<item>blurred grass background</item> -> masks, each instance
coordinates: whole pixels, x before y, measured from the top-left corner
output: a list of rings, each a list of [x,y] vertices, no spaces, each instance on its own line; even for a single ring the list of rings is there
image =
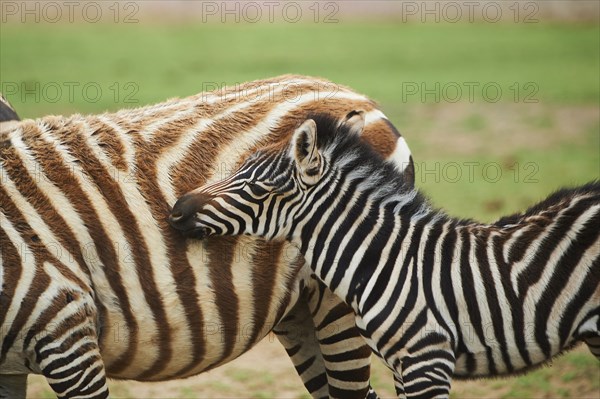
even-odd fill
[[[23,118],[50,114],[91,113],[143,105],[193,94],[208,88],[288,73],[322,76],[373,97],[406,138],[417,164],[417,183],[437,205],[458,216],[492,220],[503,214],[522,210],[561,186],[579,184],[600,177],[600,36],[598,21],[582,23],[541,20],[535,24],[497,23],[403,23],[391,20],[361,22],[358,18],[333,24],[233,24],[143,21],[135,24],[38,24],[4,23],[0,25],[0,81],[4,92]],[[584,347],[562,357],[551,366],[518,378],[455,383],[452,397],[553,398],[600,398],[600,364]],[[274,366],[258,351],[249,366],[235,366],[211,375],[221,381],[202,391],[193,379],[175,383],[177,388],[144,390],[141,384],[122,382],[113,384],[113,396],[120,397],[184,397],[305,397],[304,389],[290,366]],[[382,365],[376,364],[372,380],[381,393],[393,396],[392,379]],[[92,82],[103,90],[97,101],[87,101],[80,88]],[[497,102],[487,99],[480,88],[492,82],[503,90]],[[457,101],[441,89],[448,84],[456,84],[464,90]],[[39,379],[29,394],[52,397]],[[466,94],[468,82],[478,84],[473,100]],[[23,92],[47,88],[48,92],[38,97]],[[64,90],[58,97],[51,90],[56,84]],[[77,84],[70,99],[67,85]],[[438,94],[424,94],[422,87]],[[416,95],[407,91],[418,87]]]
[[[424,83],[431,89],[435,83],[460,82],[498,83],[504,91],[503,101],[511,101],[513,97],[509,86],[515,83],[535,82],[540,89],[535,97],[542,101],[577,104],[598,102],[599,68],[598,49],[600,45],[597,25],[529,24],[403,24],[392,22],[348,22],[336,24],[261,24],[257,25],[199,24],[148,24],[118,25],[95,24],[81,25],[3,25],[0,41],[2,54],[1,64],[3,80],[33,85],[38,81],[42,86],[50,82],[97,82],[105,89],[115,82],[136,82],[140,89],[135,97],[143,104],[161,101],[167,96],[196,94],[207,83],[232,84],[287,73],[323,76],[350,86],[391,107],[402,101],[403,83]],[[80,95],[72,104],[72,111],[94,111],[119,108],[107,94],[96,103],[85,102]],[[19,106],[25,115],[37,115],[41,111],[65,111],[65,103],[47,104],[29,101]],[[419,95],[406,96],[409,103],[422,102]],[[477,99],[481,101],[481,90],[476,90]]]

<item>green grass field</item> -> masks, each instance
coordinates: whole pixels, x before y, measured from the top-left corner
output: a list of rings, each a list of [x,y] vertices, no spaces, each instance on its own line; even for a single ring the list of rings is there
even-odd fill
[[[236,83],[286,73],[296,73],[323,76],[365,92],[385,105],[393,106],[403,102],[403,89],[423,83],[430,88],[456,81],[465,91],[463,98],[468,98],[464,81],[482,84],[475,91],[476,98],[481,101],[483,84],[498,83],[502,90],[501,101],[514,101],[517,82],[520,87],[519,100],[536,92],[535,87],[522,87],[532,81],[538,89],[532,99],[562,103],[598,103],[599,38],[597,26],[490,24],[350,24],[314,25],[267,24],[261,25],[114,25],[3,25],[0,38],[1,58],[0,65],[3,82],[47,85],[53,81],[64,87],[64,82],[97,82],[106,93],[97,103],[86,102],[78,89],[71,105],[66,93],[54,104],[29,102],[19,106],[26,117],[50,111],[95,111],[120,108],[123,98],[116,105],[109,86],[116,83],[134,82],[140,89],[133,97],[143,104],[160,101],[167,97],[194,94],[213,83]],[[421,103],[421,95],[405,95],[407,103]],[[434,101],[431,95],[424,100]]]
[[[526,208],[560,186],[577,184],[600,178],[600,38],[599,25],[549,24],[442,24],[356,23],[329,25],[190,25],[142,24],[130,26],[79,25],[5,25],[0,28],[0,75],[1,87],[22,117],[35,117],[50,113],[97,112],[147,104],[196,93],[216,84],[229,84],[286,73],[317,75],[351,87],[374,98],[407,138],[417,164],[417,182],[437,205],[454,215],[491,221],[501,215]],[[453,397],[552,398],[600,398],[600,363],[584,350],[577,350],[557,360],[555,365],[515,379],[457,383]],[[223,369],[223,382],[202,396],[304,397],[303,388],[291,370],[285,377],[265,362],[262,385],[257,388],[236,369]],[[373,378],[385,394],[391,395],[391,380],[384,368],[377,364]],[[478,84],[472,102],[465,91],[455,103],[453,94],[442,89],[471,84]],[[179,383],[180,391],[168,391],[170,396],[198,397],[190,379]],[[142,394],[124,383],[117,383],[118,397],[135,397]],[[480,89],[487,84],[502,89],[502,94],[495,103]],[[102,88],[96,102],[80,90],[85,86]],[[46,88],[45,96],[23,95],[23,89]],[[436,88],[440,99],[431,94],[423,96],[422,88]],[[33,388],[35,393],[44,396],[44,387]],[[168,395],[158,389],[153,398]],[[229,389],[227,380],[240,389]],[[61,86],[62,94],[51,91]],[[69,85],[75,89],[70,97]]]

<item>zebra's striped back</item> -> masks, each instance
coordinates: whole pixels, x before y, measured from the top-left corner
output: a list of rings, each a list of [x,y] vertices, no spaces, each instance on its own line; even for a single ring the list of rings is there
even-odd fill
[[[228,179],[195,189],[181,197],[174,207],[169,221],[176,228],[197,237],[248,234],[276,240],[287,239],[298,246],[316,275],[339,297],[354,308],[358,326],[371,347],[395,373],[397,392],[410,398],[448,397],[452,377],[474,377],[502,375],[527,370],[544,362],[583,340],[600,359],[600,181],[557,192],[523,214],[509,216],[492,225],[455,219],[431,208],[426,199],[352,133],[362,129],[361,112],[354,112],[343,125],[327,115],[314,115],[299,126],[286,146],[256,152]]]
[[[366,110],[371,118],[363,137],[400,169],[412,174],[412,161],[404,141],[371,100],[348,89],[323,80],[298,76],[284,76],[150,106],[103,115],[61,117],[53,116],[20,122],[0,132],[2,186],[0,196],[2,205],[1,326],[0,373],[42,372],[44,367],[32,361],[39,348],[34,335],[57,334],[74,326],[68,324],[70,308],[97,328],[101,356],[109,377],[157,380],[192,375],[237,357],[263,337],[298,300],[298,283],[309,277],[298,254],[289,245],[269,244],[249,238],[225,238],[204,243],[184,242],[165,220],[175,199],[191,188],[225,177],[253,149],[289,138],[290,128],[312,111],[323,110],[342,116],[356,106]]]

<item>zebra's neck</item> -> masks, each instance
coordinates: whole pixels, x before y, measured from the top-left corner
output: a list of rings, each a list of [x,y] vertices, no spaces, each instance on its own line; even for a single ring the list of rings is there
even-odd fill
[[[305,201],[305,205],[300,212],[299,222],[292,230],[290,238],[300,249],[312,269],[325,284],[336,294],[353,307],[357,306],[357,296],[379,264],[386,261],[386,255],[395,237],[406,232],[414,224],[425,219],[433,223],[441,219],[448,219],[443,213],[433,210],[425,199],[415,190],[391,190],[389,185],[382,184],[383,178],[373,170],[374,173],[363,173],[363,178],[340,178],[333,176],[328,183],[323,185],[323,190],[313,192]],[[393,259],[400,262],[404,259]],[[404,257],[405,251],[400,252]]]

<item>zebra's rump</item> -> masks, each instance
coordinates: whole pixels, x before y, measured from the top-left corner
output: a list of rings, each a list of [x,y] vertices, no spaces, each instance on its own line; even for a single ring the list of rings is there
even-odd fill
[[[412,171],[412,161],[404,140],[371,100],[344,87],[319,79],[297,76],[282,76],[140,108],[99,115],[52,116],[5,125],[0,137],[2,223],[0,315],[2,350],[0,370],[9,351],[19,351],[32,342],[22,338],[66,321],[60,312],[45,312],[45,303],[61,303],[75,289],[83,306],[92,308],[103,358],[109,377],[158,380],[191,375],[235,358],[263,337],[296,301],[298,282],[307,277],[297,252],[288,245],[266,243],[248,238],[228,238],[199,243],[183,240],[166,222],[171,206],[180,195],[207,182],[227,176],[255,148],[283,140],[312,111],[328,112],[340,117],[355,109],[363,109],[368,115],[364,138],[401,170]]]
[[[480,241],[471,253],[472,262],[481,270],[482,277],[469,279],[456,273],[455,277],[464,287],[464,299],[460,298],[463,309],[472,309],[457,318],[461,339],[457,353],[456,376],[464,378],[522,373],[543,364],[581,341],[591,337],[597,337],[600,330],[600,227],[600,182],[594,182],[572,189],[562,189],[522,213],[506,217],[489,226],[485,225],[473,227],[481,230]],[[495,294],[489,294],[492,285],[484,281],[485,272],[493,277]],[[486,295],[474,292],[473,286],[485,287]],[[477,305],[481,310],[481,316],[474,313]],[[487,247],[494,248],[493,253],[485,253]]]

